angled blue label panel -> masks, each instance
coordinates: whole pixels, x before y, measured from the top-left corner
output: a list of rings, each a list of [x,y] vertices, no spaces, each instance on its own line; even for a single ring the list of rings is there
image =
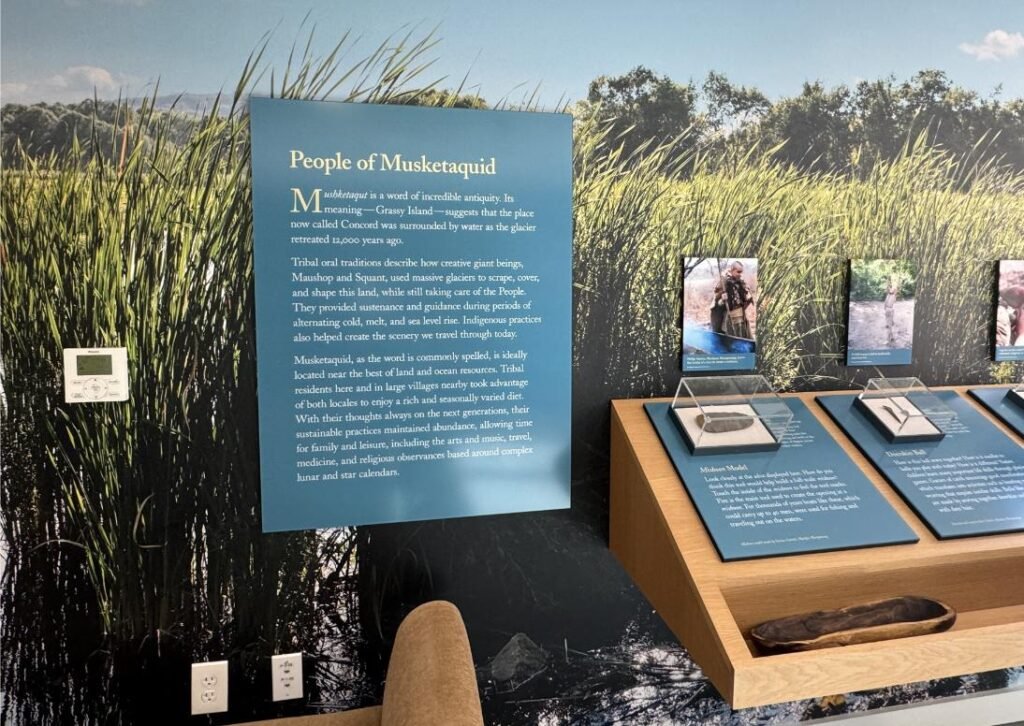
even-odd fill
[[[571,342],[571,117],[560,114],[522,113],[255,99],[251,103],[257,351],[263,530],[274,531],[554,509],[569,507]]]
[[[1024,406],[1008,398],[1011,388],[1007,387],[999,387],[995,388],[981,388],[969,389],[968,393],[1019,435],[1024,437]]]
[[[722,559],[726,561],[916,542],[916,535],[800,399],[790,398],[784,400],[795,414],[781,449],[771,452],[692,456],[671,417],[668,403],[651,403],[644,406],[712,539]]]
[[[816,398],[821,405],[940,539],[1020,531],[1024,530],[1024,450],[1018,442],[1011,439],[954,390],[935,393],[958,415],[954,424],[945,425],[946,436],[938,441],[907,443],[890,443],[853,404],[854,395],[826,395]]]

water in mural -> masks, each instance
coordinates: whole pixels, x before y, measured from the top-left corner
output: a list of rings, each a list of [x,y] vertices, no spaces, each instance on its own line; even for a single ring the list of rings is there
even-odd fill
[[[530,642],[525,635],[517,635],[535,655],[532,659],[523,653],[520,661],[531,666],[523,669],[522,681],[508,682],[509,690],[502,690],[502,682],[488,681],[483,690],[489,718],[499,724],[627,724],[645,726],[676,724],[707,724],[711,726],[742,726],[790,723],[844,713],[851,713],[1010,686],[1024,676],[1024,668],[942,680],[737,711],[730,710],[680,645],[670,642],[655,643],[636,623],[625,632],[619,644],[577,653],[567,646],[552,654]]]
[[[30,140],[4,140],[3,237],[3,566],[0,722],[15,725],[184,723],[189,662],[225,656],[232,660],[232,710],[221,722],[351,708],[379,702],[390,640],[403,616],[421,601],[444,597],[458,604],[467,622],[488,722],[496,724],[775,724],[1017,684],[1024,679],[1020,669],[735,712],[723,701],[622,571],[607,549],[609,398],[670,394],[679,374],[681,260],[698,255],[759,258],[758,366],[777,386],[792,389],[850,387],[870,374],[842,367],[844,264],[849,257],[912,257],[919,262],[913,372],[932,384],[1016,379],[1020,369],[988,360],[986,289],[993,259],[1024,257],[1024,176],[997,164],[956,156],[921,137],[919,144],[847,171],[805,169],[756,144],[715,157],[683,142],[624,146],[613,122],[580,109],[576,127],[573,507],[572,511],[273,535],[260,533],[251,276],[251,218],[245,96],[258,77],[256,60],[244,71],[236,98],[214,99],[200,115],[158,111],[159,102],[86,104],[79,139],[53,156],[34,155]],[[129,405],[66,406],[59,381],[61,347],[123,344],[135,362]],[[357,66],[350,100],[384,103],[476,103],[417,85],[414,70],[432,47],[429,36]],[[306,654],[308,699],[299,704],[272,704],[267,694],[269,654],[300,650]],[[299,57],[322,76],[276,74],[275,96],[317,99],[345,69]]]

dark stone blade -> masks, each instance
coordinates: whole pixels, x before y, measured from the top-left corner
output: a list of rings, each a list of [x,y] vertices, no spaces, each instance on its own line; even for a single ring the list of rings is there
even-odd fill
[[[697,416],[696,421],[697,425],[702,428],[704,433],[724,433],[742,430],[748,428],[753,425],[755,417],[737,412],[708,412]]]

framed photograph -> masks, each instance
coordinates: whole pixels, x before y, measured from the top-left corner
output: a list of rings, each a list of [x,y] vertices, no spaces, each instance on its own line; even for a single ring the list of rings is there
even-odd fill
[[[682,368],[684,372],[754,370],[756,363],[757,300],[758,288],[758,262],[756,258],[733,258],[687,257],[683,261],[683,289],[681,317],[682,339]]]
[[[995,311],[995,337],[994,360],[998,362],[1024,360],[1024,260],[1000,260],[998,270],[998,290]]]
[[[850,263],[846,363],[850,366],[909,365],[912,360],[917,266],[913,261],[902,259],[854,259]]]

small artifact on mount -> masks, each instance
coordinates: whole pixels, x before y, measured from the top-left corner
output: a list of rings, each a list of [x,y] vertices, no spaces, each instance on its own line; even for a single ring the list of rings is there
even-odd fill
[[[783,438],[793,418],[793,411],[762,375],[682,377],[668,413],[680,433],[683,442],[692,455],[740,454],[773,451],[781,447]]]
[[[754,425],[755,417],[737,412],[708,412],[697,415],[696,424],[705,433],[724,433],[742,430]]]
[[[876,377],[868,380],[864,390],[854,400],[854,405],[889,443],[908,443],[941,440],[945,435],[945,430],[956,417],[955,412],[920,380],[913,377],[890,378]]]
[[[770,620],[753,627],[750,632],[751,639],[761,648],[768,652],[793,652],[888,640],[945,631],[952,627],[956,619],[956,612],[949,606],[939,601],[917,596],[901,596],[828,611],[817,611]]]
[[[883,404],[881,407],[885,411],[900,424],[904,423],[908,415],[908,414],[900,412],[891,406]]]

